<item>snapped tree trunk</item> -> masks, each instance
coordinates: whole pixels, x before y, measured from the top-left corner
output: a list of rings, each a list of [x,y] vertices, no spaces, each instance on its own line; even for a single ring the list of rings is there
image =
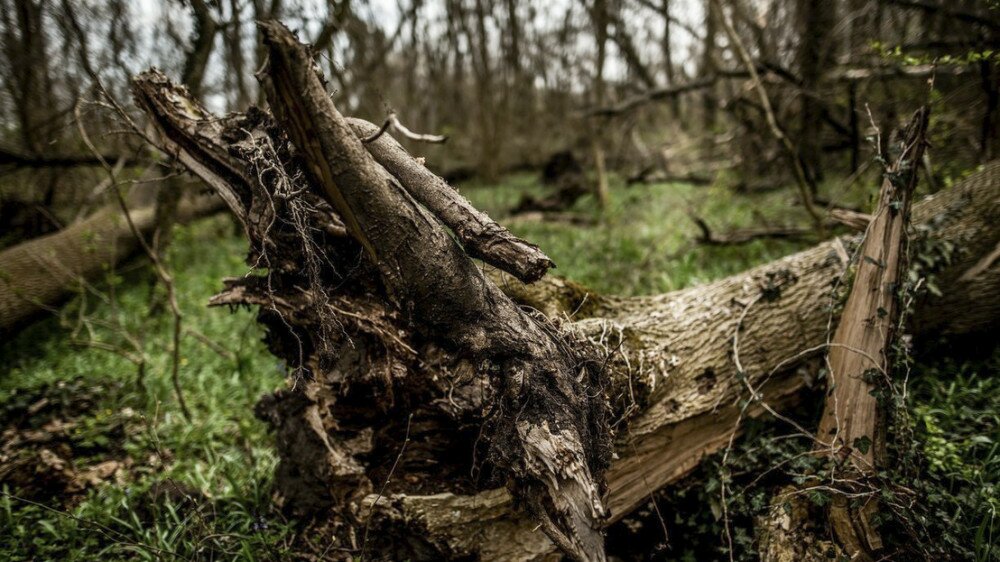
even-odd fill
[[[368,144],[357,140],[374,125],[342,118],[327,97],[303,47],[278,25],[264,24],[271,64],[265,75],[277,119],[258,109],[221,118],[211,115],[157,72],[146,73],[134,81],[135,98],[157,127],[161,146],[214,188],[245,225],[252,246],[248,260],[261,274],[227,281],[213,305],[256,305],[271,350],[290,367],[290,387],[260,401],[257,413],[275,428],[280,462],[274,483],[285,508],[323,520],[346,556],[380,553],[394,559],[480,558],[486,560],[537,560],[562,550],[577,559],[603,559],[598,525],[619,519],[724,445],[737,427],[738,400],[750,387],[778,412],[801,397],[824,350],[829,325],[836,323],[832,285],[845,273],[855,238],[841,238],[712,284],[658,296],[627,298],[597,295],[569,281],[547,277],[528,285],[510,276],[519,274],[492,247],[505,247],[524,259],[540,259],[536,252],[495,224],[495,243],[479,242],[478,257],[497,268],[484,276],[463,251],[477,246],[461,225],[475,209],[385,135]],[[1000,279],[995,252],[1000,236],[992,221],[1000,209],[1000,164],[992,164],[964,182],[914,207],[914,217],[927,236],[960,248],[924,274],[938,276],[949,311],[932,302],[922,303],[916,314],[917,333],[974,331],[996,322]],[[616,457],[605,473],[606,447],[613,438]],[[759,402],[746,413],[757,416],[764,410]]]
[[[877,208],[866,230],[858,252],[859,259],[853,268],[854,278],[827,357],[829,386],[817,435],[816,448],[834,461],[832,480],[845,483],[843,493],[835,493],[829,515],[834,534],[852,560],[873,560],[883,545],[880,536],[870,523],[871,516],[877,511],[877,470],[886,463],[886,403],[878,397],[892,388],[895,354],[901,319],[909,247],[907,233],[911,204],[926,143],[929,109],[925,107],[916,112],[901,139],[899,155],[885,172]],[[859,507],[854,507],[848,499],[848,493],[865,498]]]

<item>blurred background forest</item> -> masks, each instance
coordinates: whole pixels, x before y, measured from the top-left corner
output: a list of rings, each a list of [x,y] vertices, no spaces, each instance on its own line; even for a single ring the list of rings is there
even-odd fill
[[[0,297],[0,558],[16,560],[171,559],[322,559],[333,554],[271,504],[269,484],[276,461],[265,426],[251,412],[258,397],[284,384],[285,365],[268,355],[252,313],[206,308],[224,277],[244,275],[247,241],[200,181],[145,141],[146,117],[132,104],[129,79],[155,65],[218,115],[266,103],[254,74],[266,57],[255,21],[279,18],[312,46],[336,106],[345,114],[380,123],[393,114],[412,131],[448,136],[444,144],[402,143],[479,207],[554,258],[559,274],[606,294],[652,294],[702,284],[803,249],[871,209],[883,169],[877,151],[920,104],[931,104],[930,149],[920,164],[920,195],[943,191],[1000,154],[1000,1],[982,0],[0,0],[0,282],[26,280]],[[917,362],[908,410],[915,420],[912,439],[922,454],[926,520],[953,559],[998,560],[997,484],[1000,480],[1000,358],[994,338],[958,361],[938,347]],[[659,504],[612,528],[608,543],[623,560],[757,559],[752,523],[769,483],[752,477],[784,451],[784,440],[765,423],[756,422],[736,444],[740,464],[724,476],[738,496],[719,499],[720,459],[714,455],[685,483],[656,494]],[[719,541],[722,504],[733,517],[737,546],[732,552]]]

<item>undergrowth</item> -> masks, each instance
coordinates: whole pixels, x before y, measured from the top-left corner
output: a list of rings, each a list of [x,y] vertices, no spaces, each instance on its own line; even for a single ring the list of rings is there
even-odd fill
[[[184,559],[279,559],[288,526],[270,507],[268,483],[276,461],[264,425],[252,417],[251,408],[260,395],[283,385],[284,369],[259,342],[262,335],[251,312],[206,308],[207,298],[220,288],[222,277],[243,274],[246,245],[227,217],[221,217],[177,229],[169,258],[186,324],[199,335],[184,334],[181,352],[181,381],[194,420],[186,422],[178,409],[170,380],[170,315],[150,305],[162,298],[146,267],[136,263],[108,273],[102,283],[72,299],[56,316],[34,324],[1,347],[0,400],[4,411],[60,399],[59,388],[69,385],[72,397],[87,396],[88,406],[79,412],[58,412],[57,420],[75,425],[66,432],[69,449],[55,451],[79,469],[104,460],[115,448],[132,464],[121,481],[90,487],[66,506],[57,498],[27,499],[0,478],[0,551],[7,560]],[[128,429],[109,444],[106,427],[123,424]],[[145,359],[144,373],[132,360]]]
[[[1000,346],[968,361],[923,356],[913,365],[906,409],[910,423],[906,445],[914,455],[887,469],[883,477],[912,492],[913,501],[902,521],[887,509],[881,510],[882,528],[887,544],[903,547],[891,559],[963,560],[984,562],[1000,560],[1000,493]],[[767,514],[775,493],[790,484],[803,485],[813,481],[824,468],[824,459],[806,453],[813,447],[809,440],[790,436],[791,427],[760,419],[743,422],[743,435],[736,440],[724,465],[722,452],[709,456],[688,478],[655,496],[656,510],[651,502],[612,528],[609,534],[609,549],[625,560],[684,560],[729,559],[728,543],[722,538],[723,512],[720,489],[724,481],[730,492],[726,504],[734,546],[733,560],[757,560],[758,545],[754,520]],[[822,393],[816,392],[789,416],[813,424],[820,414]],[[830,504],[830,494],[815,489],[803,494],[817,510]],[[916,537],[906,535],[906,527],[920,528]],[[935,345],[934,356],[946,352]],[[889,502],[899,499],[887,495],[882,501]]]

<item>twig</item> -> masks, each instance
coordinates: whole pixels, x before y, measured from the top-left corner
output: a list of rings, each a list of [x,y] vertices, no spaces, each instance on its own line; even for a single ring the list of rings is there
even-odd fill
[[[388,474],[375,499],[372,503],[369,510],[368,520],[365,527],[359,559],[364,560],[371,523],[371,519],[375,508],[383,496],[385,490],[391,481],[391,478],[403,455],[409,442],[410,431],[413,414],[411,413],[408,417],[404,440],[399,452]]]
[[[190,335],[220,356],[230,361],[237,361],[238,359],[236,355],[195,328],[189,327],[185,327],[183,330],[184,333]]]
[[[166,289],[169,306],[174,320],[172,338],[172,362],[171,379],[181,412],[187,421],[191,421],[192,417],[185,401],[179,378],[181,332],[182,328],[182,314],[179,307],[172,277],[157,254],[144,238],[132,219],[126,202],[121,192],[116,170],[98,151],[90,138],[82,121],[80,113],[80,105],[79,101],[74,109],[79,132],[84,142],[108,173],[111,184],[110,190],[113,194],[125,218],[131,232],[151,262],[158,277]],[[109,98],[115,106],[120,108],[100,82],[95,74],[94,79],[103,95]]]
[[[362,139],[362,143],[367,144],[373,142],[383,135],[390,127],[405,137],[412,140],[422,142],[437,144],[441,144],[447,141],[448,136],[416,133],[404,126],[399,120],[395,112],[391,110],[378,131],[369,137]]]

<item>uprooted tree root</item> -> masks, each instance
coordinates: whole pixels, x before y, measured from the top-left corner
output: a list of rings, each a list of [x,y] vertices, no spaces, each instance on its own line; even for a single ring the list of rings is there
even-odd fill
[[[292,386],[262,401],[257,410],[277,431],[281,459],[276,484],[283,503],[295,513],[339,517],[342,542],[356,546],[361,502],[382,481],[390,494],[405,489],[430,493],[507,485],[555,543],[579,559],[604,559],[599,523],[604,515],[602,475],[610,460],[605,361],[597,349],[565,333],[542,315],[521,310],[466,256],[466,251],[528,282],[537,279],[553,264],[536,247],[517,239],[473,208],[384,134],[363,146],[358,137],[371,138],[372,124],[345,120],[327,99],[306,51],[280,24],[262,24],[271,56],[264,80],[276,118],[257,110],[216,120],[156,71],[135,79],[136,102],[156,120],[165,148],[215,188],[245,225],[251,247],[248,264],[262,273],[230,280],[212,305],[257,305],[269,349],[290,367]],[[391,464],[407,478],[400,489],[381,469]],[[442,222],[454,232],[462,247],[445,231]]]

